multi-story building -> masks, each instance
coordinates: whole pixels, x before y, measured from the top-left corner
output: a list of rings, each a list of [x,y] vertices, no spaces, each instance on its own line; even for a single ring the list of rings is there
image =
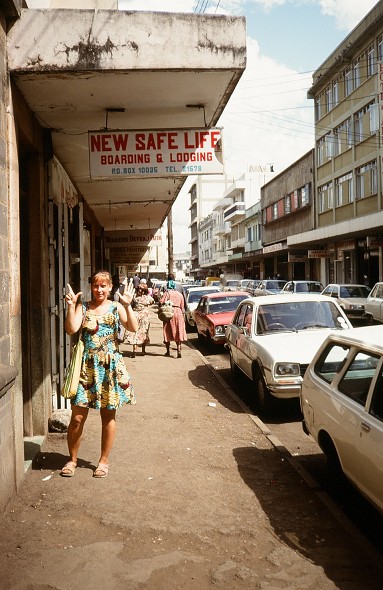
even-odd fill
[[[262,225],[261,202],[259,201],[247,209],[246,208],[244,224],[245,232],[245,251],[243,257],[247,265],[245,276],[252,278],[260,278],[261,274],[262,242]]]
[[[291,234],[287,240],[288,246],[301,249],[326,250],[326,256],[321,259],[321,275],[326,281],[362,282],[366,274],[371,284],[383,278],[383,249],[382,162],[382,116],[383,26],[383,3],[381,0],[331,54],[314,73],[312,86],[307,95],[315,101],[315,141],[316,153],[315,168],[316,186],[315,229]]]
[[[275,177],[261,188],[261,200],[263,231],[262,242],[263,246],[260,267],[260,278],[274,277],[278,274],[283,278],[306,279],[304,278],[318,279],[320,275],[320,268],[317,259],[310,258],[310,254],[307,249],[298,251],[288,246],[288,238],[312,230],[315,222],[313,202],[314,182],[314,150],[311,150]]]
[[[206,276],[207,270],[201,267],[201,261],[199,258],[199,224],[205,217],[211,213],[215,205],[221,198],[227,186],[227,179],[225,175],[203,175],[196,178],[189,191],[190,197],[190,222],[189,226],[190,230],[191,262],[190,274],[196,278]]]

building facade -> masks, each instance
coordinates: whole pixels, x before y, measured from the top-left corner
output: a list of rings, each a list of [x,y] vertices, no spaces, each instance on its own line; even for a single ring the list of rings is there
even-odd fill
[[[327,252],[322,272],[326,282],[354,282],[363,283],[366,275],[371,285],[383,278],[382,269],[383,223],[382,196],[382,111],[381,107],[383,44],[383,2],[379,2],[314,73],[312,86],[308,95],[315,103],[315,162],[316,192],[315,229],[288,237],[288,247],[321,249]]]

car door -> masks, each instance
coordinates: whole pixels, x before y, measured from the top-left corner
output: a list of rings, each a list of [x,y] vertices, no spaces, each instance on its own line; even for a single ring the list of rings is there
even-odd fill
[[[206,298],[202,297],[200,300],[194,313],[194,321],[197,328],[197,331],[200,333],[204,331],[203,319],[203,315],[205,312],[207,303],[206,302]]]
[[[238,317],[238,322],[236,340],[236,348],[237,358],[236,363],[239,367],[247,376],[251,377],[252,373],[252,358],[253,338],[254,330],[253,326],[254,316],[254,307],[252,303],[248,302],[241,305],[241,313]]]
[[[359,477],[358,486],[380,509],[383,509],[383,374],[382,361],[380,360],[378,372],[378,377],[372,389],[371,399],[367,403],[368,412],[363,417],[360,424],[360,430],[357,443],[356,456]]]
[[[382,387],[383,383],[382,372],[382,362],[379,355],[361,350],[356,353],[350,365],[348,366],[338,384],[338,389],[345,397],[340,417],[343,426],[344,438],[340,446],[342,466],[345,472],[361,491],[370,496],[379,496],[383,506],[383,410]],[[369,391],[374,388],[374,403],[369,403]],[[366,409],[371,406],[370,414]]]

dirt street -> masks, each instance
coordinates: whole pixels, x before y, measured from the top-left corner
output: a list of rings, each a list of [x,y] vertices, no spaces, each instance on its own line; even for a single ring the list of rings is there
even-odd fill
[[[127,347],[125,357],[135,385],[137,405],[118,410],[117,422],[118,430],[108,477],[100,480],[92,477],[100,448],[100,421],[98,413],[90,412],[81,449],[79,466],[73,478],[63,478],[58,474],[67,457],[66,442],[64,435],[50,435],[38,460],[28,474],[18,495],[9,505],[0,519],[0,590],[141,590],[184,590],[218,588],[224,590],[334,590],[374,590],[382,587],[382,572],[374,557],[368,554],[364,545],[342,527],[303,479],[230,395],[194,348],[184,346],[181,359],[164,357],[161,327],[153,311],[152,342],[145,357],[130,359]]]

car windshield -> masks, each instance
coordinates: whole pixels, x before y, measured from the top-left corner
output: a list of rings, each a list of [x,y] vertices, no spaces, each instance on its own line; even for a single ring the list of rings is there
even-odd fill
[[[247,298],[247,294],[242,296],[237,296],[214,298],[209,301],[208,309],[208,313],[212,314],[230,311],[235,311],[240,303],[243,299]]]
[[[286,284],[286,281],[274,280],[267,280],[265,283],[265,288],[269,290],[282,290],[283,286]]]
[[[340,297],[345,298],[367,298],[370,290],[367,286],[351,285],[341,286],[340,291]]]
[[[297,283],[296,286],[296,292],[303,293],[303,292],[310,293],[321,293],[323,289],[323,285],[320,283]]]
[[[194,303],[199,301],[203,294],[204,295],[206,292],[206,290],[200,289],[202,290],[194,291],[190,291],[188,295],[188,303]],[[215,292],[219,290],[217,289],[216,291],[210,290],[209,291],[211,292]]]
[[[333,302],[314,301],[312,302],[305,301],[303,302],[292,302],[264,305],[259,306],[257,315],[256,330],[257,334],[274,333],[289,331],[311,330],[327,328],[340,329],[347,327],[347,323]]]

